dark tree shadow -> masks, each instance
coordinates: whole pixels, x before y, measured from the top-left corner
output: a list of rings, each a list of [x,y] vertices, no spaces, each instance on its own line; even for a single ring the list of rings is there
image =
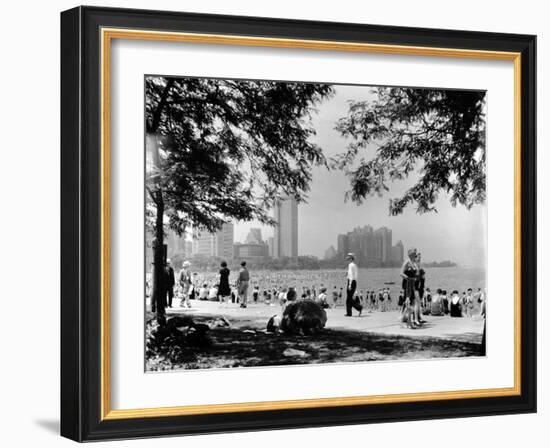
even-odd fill
[[[195,359],[191,362],[181,363],[163,362],[159,369],[192,369],[257,366],[271,366],[347,362],[357,362],[390,360],[449,358],[472,356],[479,356],[481,344],[470,341],[438,338],[420,335],[416,336],[391,335],[338,328],[325,329],[315,335],[303,336],[267,333],[255,323],[242,319],[237,327],[215,328],[208,332],[213,344],[194,351]],[[207,317],[194,315],[194,321],[201,321]],[[156,370],[156,366],[151,366],[151,370]]]

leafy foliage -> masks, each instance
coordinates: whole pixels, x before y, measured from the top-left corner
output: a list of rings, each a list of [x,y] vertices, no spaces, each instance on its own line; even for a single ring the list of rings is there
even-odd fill
[[[183,78],[147,77],[146,82],[146,120],[148,136],[153,139],[161,160],[147,166],[147,185],[152,203],[156,204],[161,193],[169,226],[181,234],[191,225],[211,231],[218,230],[225,221],[258,219],[264,223],[274,223],[267,213],[273,204],[284,196],[294,197],[299,201],[305,200],[311,178],[311,166],[326,164],[322,150],[309,139],[315,134],[309,120],[315,104],[332,93],[332,86],[318,84]]]
[[[418,179],[401,197],[391,198],[389,205],[390,214],[398,215],[409,205],[415,205],[418,213],[437,211],[434,205],[441,192],[448,194],[453,205],[461,204],[468,208],[485,201],[485,174],[486,170],[485,151],[485,119],[484,114],[485,92],[402,88],[378,88],[373,90],[374,100],[351,101],[348,116],[339,120],[336,129],[345,137],[352,139],[346,151],[333,159],[333,166],[344,170],[350,179],[351,187],[345,198],[360,203],[369,195],[382,195],[388,191],[390,182],[407,178],[411,172],[419,173]],[[373,149],[374,155],[366,157]]]

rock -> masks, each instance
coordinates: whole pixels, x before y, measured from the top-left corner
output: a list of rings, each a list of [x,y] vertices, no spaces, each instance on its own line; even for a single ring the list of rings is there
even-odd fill
[[[327,318],[325,310],[312,300],[300,300],[289,303],[285,309],[281,320],[280,329],[286,333],[297,334],[313,334],[322,330],[326,324]]]
[[[302,350],[292,349],[293,348],[289,348],[283,351],[283,355],[287,357],[306,357],[310,355],[306,352]]]

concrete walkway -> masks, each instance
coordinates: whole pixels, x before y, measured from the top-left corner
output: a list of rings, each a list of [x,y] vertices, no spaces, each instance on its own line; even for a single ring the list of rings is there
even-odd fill
[[[408,329],[405,324],[399,322],[399,315],[398,311],[363,313],[360,317],[355,310],[353,317],[345,317],[345,308],[340,306],[334,309],[327,309],[327,328],[351,330],[414,337],[420,336],[440,338],[465,342],[481,343],[484,320],[477,318],[453,318],[446,316],[438,317],[422,316],[427,322],[417,329]],[[218,302],[191,300],[192,308],[179,308],[179,301],[174,300],[173,308],[166,309],[168,317],[182,313],[206,315],[223,315],[231,321],[240,320],[251,322],[260,329],[265,328],[268,319],[281,311],[280,305],[272,306],[263,304],[251,304],[246,308],[240,308],[238,304],[222,304]]]

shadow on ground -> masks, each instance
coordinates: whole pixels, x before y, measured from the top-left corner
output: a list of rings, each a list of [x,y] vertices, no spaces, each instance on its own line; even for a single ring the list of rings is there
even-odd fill
[[[243,319],[226,328],[214,328],[208,333],[211,340],[210,346],[194,350],[194,359],[180,363],[163,359],[163,354],[159,353],[154,360],[147,360],[147,370],[167,370],[286,365],[345,362],[355,362],[480,356],[480,344],[476,343],[421,336],[413,337],[372,333],[338,328],[325,329],[319,334],[312,336],[301,336],[267,333],[254,322]],[[213,316],[193,315],[195,322],[204,322]]]

